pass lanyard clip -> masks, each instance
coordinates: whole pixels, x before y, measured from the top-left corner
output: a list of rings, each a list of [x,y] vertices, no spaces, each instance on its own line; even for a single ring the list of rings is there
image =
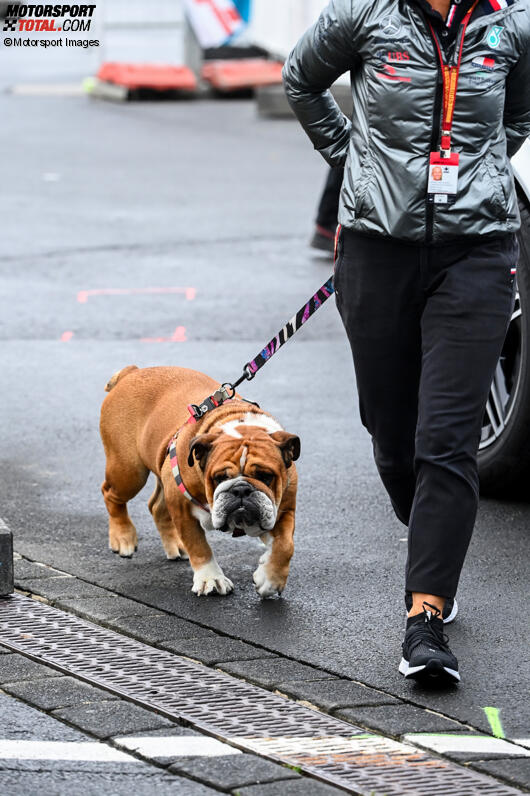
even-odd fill
[[[447,158],[451,157],[451,137],[455,106],[464,42],[467,26],[479,0],[475,0],[460,24],[460,29],[456,51],[458,53],[456,64],[450,64],[446,62],[440,42],[431,22],[427,19],[434,40],[442,71],[443,85],[443,112],[440,151],[441,157]]]

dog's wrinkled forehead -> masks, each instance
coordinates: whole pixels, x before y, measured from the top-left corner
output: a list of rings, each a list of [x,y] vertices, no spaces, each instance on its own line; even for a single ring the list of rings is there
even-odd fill
[[[230,420],[216,426],[208,433],[193,438],[190,444],[188,463],[192,467],[195,458],[204,472],[207,466],[212,469],[220,460],[234,460],[239,457],[253,457],[255,464],[263,457],[264,461],[277,461],[279,455],[287,469],[292,462],[297,460],[300,454],[300,441],[297,436],[286,432],[274,419],[266,415],[248,412],[244,417]]]
[[[243,439],[250,431],[261,430],[268,434],[283,430],[282,426],[269,416],[248,412],[243,419],[238,418],[220,425],[221,430],[227,435],[239,439]]]
[[[229,460],[240,461],[241,471],[250,455],[254,459],[274,460],[280,453],[278,446],[275,441],[267,431],[262,428],[237,425],[228,432],[223,428],[212,446],[210,460],[213,466],[216,462]]]

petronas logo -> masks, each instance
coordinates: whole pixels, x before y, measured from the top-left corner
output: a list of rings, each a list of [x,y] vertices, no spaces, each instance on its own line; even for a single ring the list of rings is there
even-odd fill
[[[489,47],[493,49],[497,49],[500,45],[501,35],[505,28],[501,26],[492,26],[489,30],[486,36],[486,40]]]

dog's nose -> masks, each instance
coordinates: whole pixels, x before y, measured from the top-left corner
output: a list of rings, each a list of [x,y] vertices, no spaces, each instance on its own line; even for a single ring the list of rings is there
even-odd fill
[[[233,496],[242,500],[250,495],[252,491],[252,487],[246,482],[242,482],[234,485],[231,490]]]

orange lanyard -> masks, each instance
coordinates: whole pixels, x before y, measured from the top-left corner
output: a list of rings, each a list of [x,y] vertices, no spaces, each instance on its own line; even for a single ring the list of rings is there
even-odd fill
[[[467,26],[479,0],[475,0],[460,24],[460,29],[457,47],[458,51],[457,65],[448,64],[445,60],[442,48],[431,22],[427,20],[435,43],[441,67],[443,80],[443,108],[442,131],[440,148],[444,156],[449,156],[451,151],[451,135],[459,76],[464,43]]]

